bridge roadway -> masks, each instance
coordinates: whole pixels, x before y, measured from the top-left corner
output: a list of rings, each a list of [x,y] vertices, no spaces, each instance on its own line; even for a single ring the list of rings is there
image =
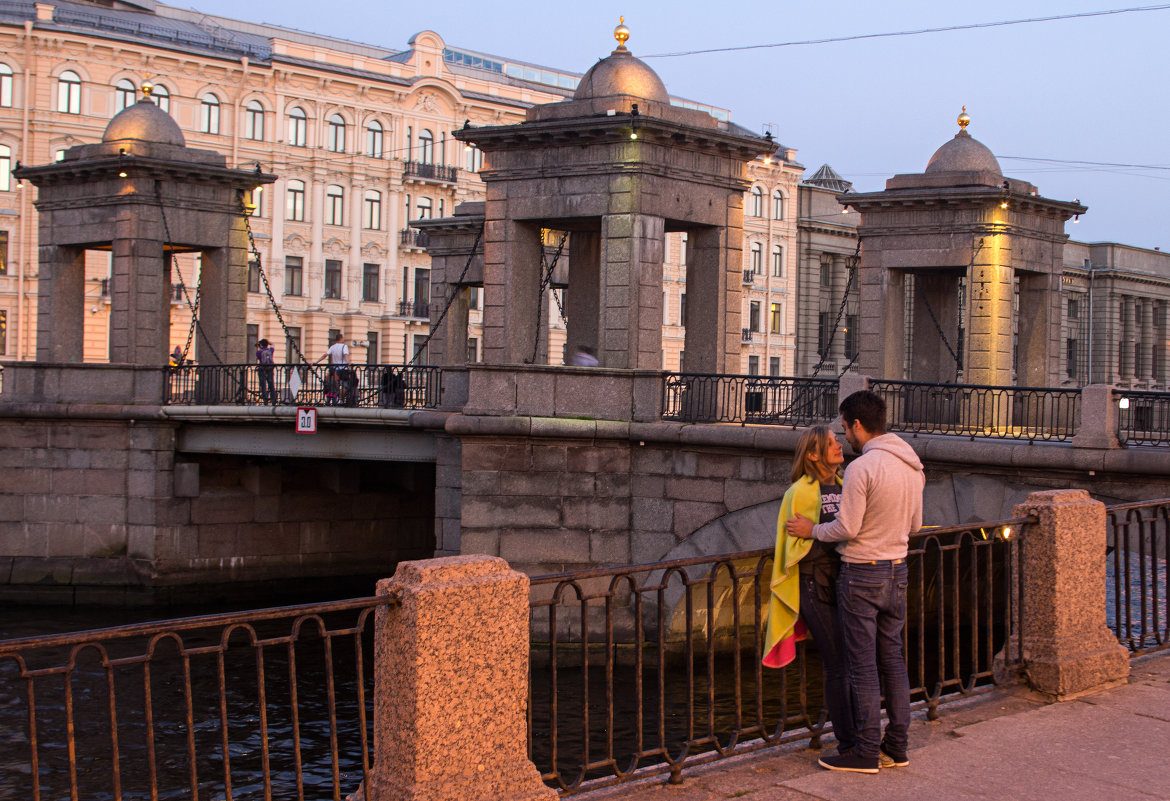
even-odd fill
[[[1170,740],[1170,652],[1133,659],[1128,683],[1067,702],[1046,704],[1021,685],[1000,689],[942,708],[941,720],[929,723],[920,712],[914,715],[908,767],[884,769],[877,775],[829,772],[817,766],[818,752],[797,745],[783,746],[723,761],[684,773],[683,785],[664,785],[661,779],[600,790],[579,796],[592,801],[711,801],[736,798],[751,801],[853,801],[938,799],[948,801],[1007,799],[1014,801],[1120,801],[1170,798],[1170,766],[1164,747]]]

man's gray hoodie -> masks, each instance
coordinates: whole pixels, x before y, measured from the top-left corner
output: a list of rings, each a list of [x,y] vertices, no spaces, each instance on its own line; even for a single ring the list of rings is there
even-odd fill
[[[906,557],[909,534],[918,532],[922,524],[922,502],[925,479],[923,465],[912,448],[898,436],[887,433],[870,439],[863,447],[862,454],[845,468],[840,509],[835,520],[814,526],[813,537],[821,541],[842,543],[836,547],[843,561],[853,563],[898,559]]]

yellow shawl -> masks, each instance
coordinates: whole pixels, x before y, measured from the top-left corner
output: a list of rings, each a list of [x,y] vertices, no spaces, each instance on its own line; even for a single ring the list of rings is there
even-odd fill
[[[803,637],[803,631],[797,632],[796,627],[799,616],[799,577],[798,562],[811,550],[812,540],[793,537],[786,533],[786,520],[798,513],[817,524],[820,515],[821,495],[819,482],[805,475],[791,485],[784,495],[777,521],[777,531],[763,664],[769,667],[782,667],[791,661],[795,653],[795,642]]]

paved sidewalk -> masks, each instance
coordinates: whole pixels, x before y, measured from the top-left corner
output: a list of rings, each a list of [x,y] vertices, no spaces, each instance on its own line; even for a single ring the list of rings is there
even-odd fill
[[[662,778],[637,785],[610,788],[581,795],[583,801],[711,801],[718,799],[745,799],[749,801],[861,801],[896,800],[957,801],[1007,799],[1014,801],[1111,801],[1170,799],[1170,653],[1133,660],[1129,683],[1068,702],[1047,705],[1022,687],[999,690],[962,703],[943,707],[941,721],[929,722],[918,712],[911,727],[910,766],[883,770],[877,775],[831,772],[816,765],[819,752],[793,747],[780,747],[685,772],[683,785],[669,787]]]

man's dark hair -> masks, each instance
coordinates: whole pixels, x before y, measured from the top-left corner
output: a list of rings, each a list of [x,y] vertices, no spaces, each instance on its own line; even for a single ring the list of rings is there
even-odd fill
[[[854,421],[859,421],[865,430],[874,436],[886,433],[886,403],[880,396],[869,390],[862,390],[853,393],[845,398],[839,406],[839,411],[844,421],[851,426]]]

